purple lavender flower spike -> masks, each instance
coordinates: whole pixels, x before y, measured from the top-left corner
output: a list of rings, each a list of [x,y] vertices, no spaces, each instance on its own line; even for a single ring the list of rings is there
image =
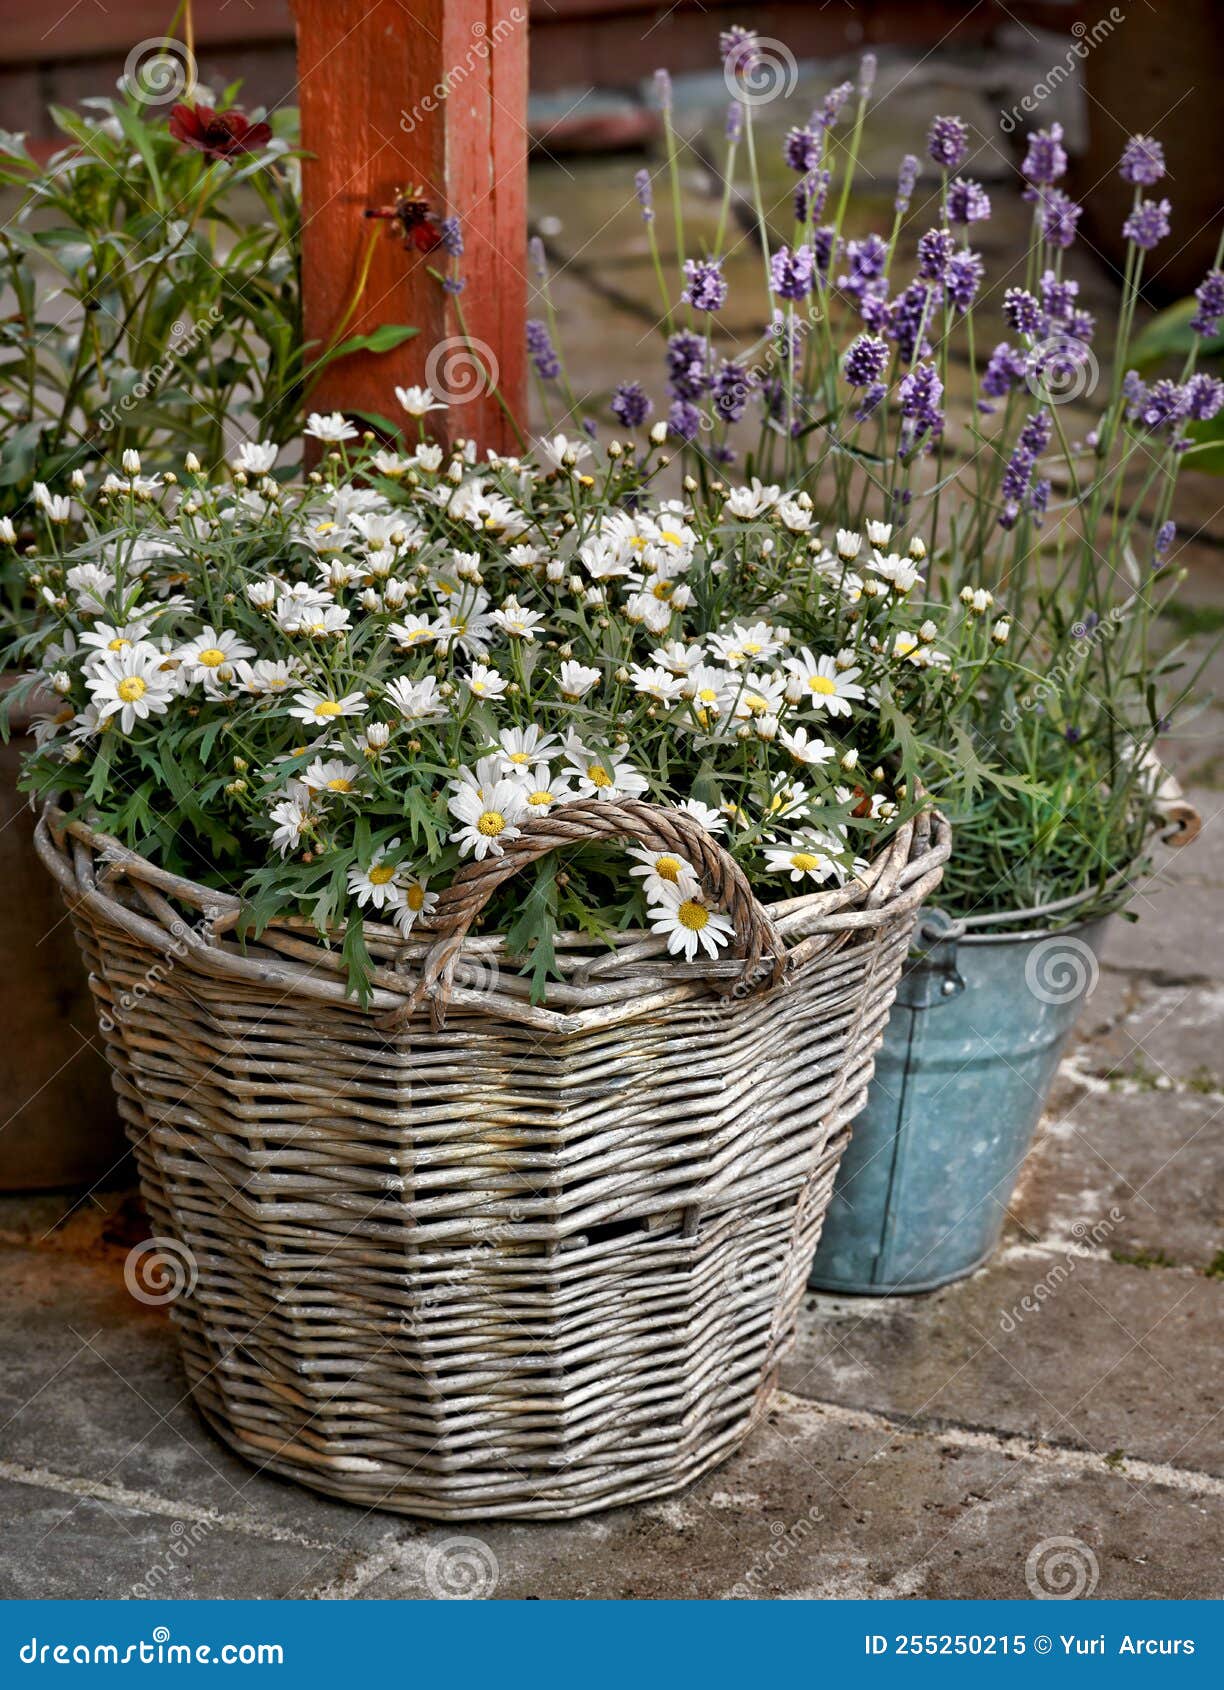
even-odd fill
[[[750,390],[750,378],[737,364],[725,361],[715,376],[711,386],[714,410],[719,419],[725,422],[738,421],[745,411]]]
[[[1035,522],[1039,527],[1044,517],[1052,488],[1051,480],[1043,477],[1035,482],[1027,498],[1027,507]]]
[[[1183,388],[1185,415],[1193,421],[1210,421],[1219,413],[1224,403],[1224,382],[1204,372],[1198,372],[1190,377]]]
[[[1212,269],[1196,291],[1195,297],[1199,307],[1190,325],[1193,332],[1204,337],[1213,337],[1218,331],[1220,322],[1224,317],[1224,270]]]
[[[1032,485],[1033,473],[1036,463],[1049,444],[1052,431],[1052,423],[1047,412],[1041,410],[1030,414],[1021,430],[1014,451],[1004,471],[1001,487],[1003,506],[998,519],[1000,526],[1006,530],[1012,529],[1023,510]]]
[[[924,280],[932,282],[942,282],[946,273],[948,262],[956,248],[955,239],[948,229],[930,229],[919,238],[917,250],[919,276]]]
[[[991,214],[991,201],[982,186],[975,181],[957,176],[948,186],[947,207],[949,220],[954,224],[967,225],[988,219]]]
[[[695,405],[686,400],[676,400],[669,411],[668,422],[669,431],[684,442],[691,442],[701,429],[701,414]]]
[[[930,318],[930,289],[922,281],[914,281],[893,301],[890,313],[888,332],[897,345],[898,355],[902,363],[911,364],[918,358],[926,355],[930,349],[925,330]],[[923,333],[919,341],[920,328]]]
[[[1062,145],[1063,128],[1059,123],[1053,123],[1048,130],[1037,130],[1028,134],[1028,150],[1022,166],[1022,172],[1031,185],[1037,187],[1050,187],[1065,174],[1068,162],[1066,152]]]
[[[613,394],[610,404],[611,414],[625,427],[631,429],[639,428],[651,414],[654,406],[639,382],[633,381],[619,384]]]
[[[932,160],[944,170],[951,171],[958,169],[969,152],[969,132],[964,120],[954,116],[936,116],[931,123],[927,140],[927,151]]]
[[[908,211],[921,168],[919,159],[911,154],[903,155],[898,172],[897,190],[894,205],[896,212],[902,215]]]
[[[849,271],[838,278],[838,286],[853,299],[860,302],[869,295],[882,295],[886,290],[885,270],[888,254],[887,243],[878,235],[873,232],[859,240],[852,240],[846,244],[845,257],[850,266]]]
[[[672,106],[673,91],[671,78],[669,72],[662,67],[655,70],[653,79],[656,98],[661,109],[665,112],[670,113]]]
[[[732,143],[738,143],[742,135],[744,111],[741,102],[737,99],[733,99],[728,106],[726,117],[725,130],[726,139]]]
[[[787,246],[780,247],[771,257],[770,266],[772,291],[781,298],[793,301],[802,300],[811,292],[815,268],[812,248],[806,244],[793,250]]]
[[[758,59],[758,39],[755,31],[736,25],[720,33],[719,46],[725,68],[734,75],[742,76],[752,69]]]
[[[1154,544],[1154,554],[1157,559],[1163,561],[1166,557],[1173,544],[1176,537],[1176,523],[1170,519],[1163,523],[1157,533]]]
[[[1136,185],[1152,186],[1165,176],[1165,161],[1163,148],[1160,142],[1151,137],[1136,134],[1125,144],[1119,166],[1119,171],[1124,180]]]
[[[860,402],[853,414],[854,420],[860,423],[867,419],[878,407],[887,392],[887,386],[882,381],[873,383],[864,391]]]
[[[643,221],[649,223],[654,220],[653,199],[653,187],[650,172],[643,167],[635,174],[635,193],[642,212]]]
[[[1040,197],[1043,236],[1051,245],[1063,249],[1070,247],[1073,243],[1082,208],[1058,188],[1049,188],[1042,191]]]
[[[1038,301],[1028,290],[1018,287],[1006,289],[1002,307],[1003,316],[1015,333],[1032,336],[1040,333],[1043,326],[1041,306]]]
[[[875,53],[869,51],[864,53],[860,61],[859,82],[859,93],[864,99],[869,97],[874,87],[878,69],[878,61]]]
[[[944,418],[939,404],[943,393],[943,386],[934,365],[929,363],[917,363],[903,378],[899,387],[899,402],[903,422],[902,426],[901,447],[903,454],[907,454],[925,437],[936,438],[942,433]]]
[[[1132,211],[1123,225],[1123,234],[1126,239],[1133,242],[1144,251],[1149,251],[1170,234],[1169,215],[1172,207],[1168,199],[1158,201],[1142,200]]]
[[[526,322],[526,333],[528,356],[532,361],[540,378],[545,381],[555,380],[561,372],[561,363],[552,344],[547,326],[543,321],[533,319]]]
[[[439,239],[448,256],[459,258],[464,255],[464,244],[459,217],[449,216],[441,220],[439,227]]]
[[[843,358],[842,373],[848,384],[853,387],[868,387],[879,380],[888,364],[889,350],[887,342],[879,336],[864,333],[857,336],[847,350]]]
[[[948,298],[962,313],[970,308],[984,277],[985,267],[979,254],[968,248],[955,252],[948,262],[945,277],[945,287]]]
[[[1025,358],[1013,350],[1007,342],[1000,342],[993,350],[984,371],[981,384],[983,393],[987,398],[995,399],[1004,397],[1016,387],[1024,378],[1026,371]]]
[[[705,341],[698,335],[688,330],[680,330],[671,336],[667,344],[666,360],[669,392],[676,399],[696,399],[705,392],[708,384]]]
[[[1128,409],[1130,418],[1152,432],[1171,431],[1185,418],[1188,399],[1186,390],[1170,379],[1162,378],[1144,390],[1141,383]]]
[[[824,141],[823,134],[809,127],[791,127],[784,140],[783,147],[784,159],[789,168],[800,174],[806,174],[818,167],[823,151]]]
[[[544,244],[539,236],[532,236],[528,243],[528,256],[535,273],[540,280],[546,276],[546,258]]]
[[[696,310],[707,312],[717,311],[725,304],[727,293],[727,282],[722,273],[721,259],[689,259],[684,262],[684,272],[687,284],[682,297]]]
[[[838,121],[847,103],[855,92],[853,83],[846,81],[833,88],[826,96],[818,112],[813,114],[813,123],[824,129],[832,129]]]
[[[809,223],[819,216],[823,211],[832,175],[828,169],[822,169],[803,178],[796,186],[794,193],[795,220],[800,223]]]
[[[452,295],[460,295],[466,287],[466,279],[459,276],[448,276],[442,279],[442,289]]]
[[[1052,269],[1047,269],[1040,279],[1041,303],[1047,317],[1056,322],[1067,322],[1071,317],[1079,291],[1079,282],[1072,279],[1062,279]]]

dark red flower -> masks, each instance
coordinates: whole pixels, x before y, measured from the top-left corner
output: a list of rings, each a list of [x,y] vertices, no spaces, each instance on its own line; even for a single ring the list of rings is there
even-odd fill
[[[199,103],[193,106],[179,103],[173,107],[168,124],[170,134],[181,143],[200,151],[211,161],[234,158],[259,149],[272,139],[272,129],[266,122],[253,123],[235,107],[221,112]]]
[[[391,224],[392,232],[402,237],[405,249],[426,253],[433,251],[442,241],[438,215],[431,210],[418,189],[410,193],[399,191],[393,206],[367,209],[364,216],[387,221]]]

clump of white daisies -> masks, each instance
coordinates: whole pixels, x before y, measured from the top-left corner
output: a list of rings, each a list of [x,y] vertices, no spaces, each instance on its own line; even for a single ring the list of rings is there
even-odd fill
[[[189,457],[180,476],[147,476],[132,452],[89,501],[80,482],[35,494],[43,542],[25,567],[42,615],[25,648],[56,703],[41,714],[25,779],[34,792],[58,791],[119,839],[178,873],[244,894],[253,931],[280,915],[308,915],[322,933],[343,929],[351,980],[363,989],[369,933],[427,936],[438,890],[464,861],[492,856],[566,804],[637,799],[680,808],[726,845],[767,901],[846,880],[918,801],[916,775],[933,791],[956,776],[953,723],[983,668],[1000,657],[1008,626],[987,596],[940,606],[926,590],[922,541],[895,552],[887,524],[824,533],[809,494],[774,485],[685,482],[682,497],[655,497],[662,441],[635,450],[554,436],[527,460],[444,449],[422,437],[409,451],[377,449],[342,417],[312,417],[309,430],[329,447],[321,469],[297,485],[277,477],[275,448],[252,442],[214,474]],[[682,857],[603,845],[541,857],[486,918],[533,967],[538,992],[558,969],[555,935],[576,930],[595,940],[645,924],[687,959],[717,955],[735,935]]]

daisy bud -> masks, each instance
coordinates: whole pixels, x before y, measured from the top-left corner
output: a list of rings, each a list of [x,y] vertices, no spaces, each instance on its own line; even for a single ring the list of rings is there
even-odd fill
[[[65,695],[71,690],[71,678],[65,670],[58,670],[50,678],[50,685],[58,694]]]
[[[239,469],[233,472],[233,480],[235,484],[240,487],[246,487],[248,484],[248,478],[244,470]]]
[[[838,529],[836,537],[837,556],[844,562],[850,562],[857,556],[862,544],[862,537],[856,533],[842,529]]]
[[[607,455],[612,459],[619,459],[623,454],[623,448],[618,440],[612,440],[607,447]]]
[[[15,527],[10,517],[0,517],[0,542],[10,545],[14,545],[16,541],[16,534]]]
[[[936,624],[928,619],[922,623],[918,631],[919,639],[925,643],[931,643],[936,639],[938,630]]]
[[[917,562],[924,560],[927,554],[927,549],[923,540],[920,536],[913,536],[909,544],[909,555],[912,561]]]
[[[235,755],[232,760],[232,765],[233,769],[236,774],[243,774],[247,771],[249,766],[247,760],[240,756]]]
[[[225,791],[228,796],[234,797],[239,796],[246,792],[247,788],[247,783],[243,780],[239,779],[226,784]]]
[[[614,672],[614,679],[620,684],[625,684],[629,682],[630,678],[630,673],[623,665]]]
[[[79,468],[73,470],[70,479],[71,488],[78,493],[84,491],[86,484],[86,480],[83,472]]]
[[[665,422],[659,421],[652,426],[649,437],[652,443],[657,446],[661,446],[667,439],[667,426]]]
[[[129,448],[123,451],[121,459],[122,469],[129,475],[134,476],[140,474],[141,464],[140,455],[136,450]]]
[[[876,521],[869,520],[867,524],[867,535],[869,540],[873,545],[881,547],[887,545],[892,536],[892,525]]]
[[[367,725],[364,736],[368,747],[371,751],[378,752],[386,748],[390,738],[390,728],[386,723],[376,722]]]
[[[776,715],[766,714],[757,719],[755,726],[757,737],[763,741],[771,742],[776,739],[779,728],[779,720]]]
[[[992,641],[1001,646],[1007,642],[1010,632],[1010,622],[1005,618],[1001,618],[995,622],[991,632]]]
[[[690,494],[695,493],[698,489],[698,482],[690,475],[685,475],[683,482],[683,486],[685,491]]]
[[[166,472],[163,478],[166,484],[172,486],[177,485],[177,476],[172,472]]]
[[[184,467],[187,473],[193,475],[198,475],[201,471],[201,465],[199,460],[194,452],[189,451],[184,460]]]
[[[840,760],[840,765],[843,770],[850,772],[857,768],[859,759],[859,755],[856,749],[850,749],[844,754]]]
[[[82,747],[69,741],[62,749],[61,755],[64,761],[70,764],[74,764],[82,759],[83,754]]]
[[[885,772],[882,766],[878,765],[872,772],[872,780],[881,781],[885,778]]]

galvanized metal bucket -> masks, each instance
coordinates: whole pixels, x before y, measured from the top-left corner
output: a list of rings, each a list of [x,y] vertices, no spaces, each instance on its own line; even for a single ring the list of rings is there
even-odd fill
[[[996,1248],[1015,1185],[1067,1040],[1096,981],[1105,919],[1054,930],[1039,924],[1053,907],[957,923],[939,909],[924,913],[878,1056],[866,1106],[855,1120],[808,1283],[821,1290],[881,1295],[931,1290],[973,1272]],[[989,928],[1002,919],[1029,924],[1020,931],[998,934]]]

